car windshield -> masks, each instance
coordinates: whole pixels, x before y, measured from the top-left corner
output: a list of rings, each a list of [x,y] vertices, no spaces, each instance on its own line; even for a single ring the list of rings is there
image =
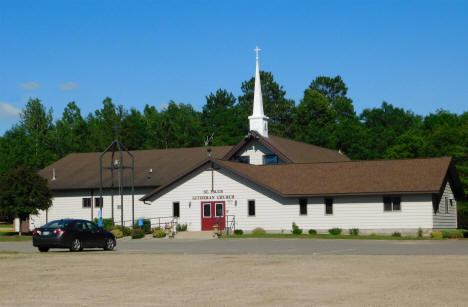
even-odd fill
[[[56,220],[48,223],[41,227],[44,228],[49,228],[56,229],[63,228],[67,227],[70,222],[71,221],[65,220]]]

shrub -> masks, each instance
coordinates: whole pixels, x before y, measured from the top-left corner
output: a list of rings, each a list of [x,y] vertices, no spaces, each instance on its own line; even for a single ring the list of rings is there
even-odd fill
[[[331,228],[333,229],[329,229],[328,232],[332,235],[340,235],[342,231],[342,229],[340,228]]]
[[[121,229],[112,229],[111,231],[115,236],[118,239],[123,237],[123,233],[122,233]]]
[[[152,234],[154,238],[162,238],[166,236],[166,234],[164,230],[157,228],[159,229],[155,229]]]
[[[463,238],[463,231],[461,230],[457,230],[453,229],[455,230],[443,230],[442,232],[443,238]]]
[[[433,239],[442,239],[443,237],[443,236],[442,232],[438,231],[434,231],[430,233],[430,237]]]
[[[422,228],[418,228],[418,233],[417,234],[418,238],[423,238],[423,229]]]
[[[314,229],[309,229],[308,233],[311,235],[316,235],[317,233],[318,232]]]
[[[349,230],[349,235],[358,236],[359,234],[359,229],[357,228],[352,228],[350,229]]]
[[[131,235],[132,237],[132,239],[139,239],[145,237],[145,231],[141,228],[137,228],[135,229],[134,229]]]
[[[176,228],[177,232],[180,232],[187,231],[187,224],[177,224]]]
[[[464,238],[468,238],[468,231],[466,230],[461,231],[463,232],[463,236]]]
[[[266,234],[266,232],[263,228],[259,227],[258,227],[254,229],[253,228],[252,234],[261,235]]]
[[[292,233],[296,235],[298,235],[302,234],[303,230],[297,226],[295,222],[293,222],[292,225]]]
[[[134,229],[144,229],[142,230],[146,233],[144,234],[151,234],[152,232],[151,227],[151,223],[150,219],[143,219],[143,225],[141,226],[140,227],[137,220],[136,224],[135,222]]]
[[[132,232],[132,229],[129,227],[124,227],[123,236],[130,236]],[[113,226],[111,230],[112,230],[116,229],[122,231],[122,227],[120,225],[117,225]]]
[[[131,236],[132,230],[130,227],[124,227],[124,236]]]
[[[113,228],[114,227],[112,218],[106,218],[102,219],[102,227],[107,230],[111,231]],[[93,222],[97,225],[99,220],[98,218],[94,218]]]
[[[399,232],[393,232],[391,236],[394,237],[401,237],[401,233]]]
[[[370,236],[377,236],[377,234],[375,233],[371,233]]]
[[[239,235],[243,235],[243,230],[241,229],[235,229],[234,232],[234,234]]]

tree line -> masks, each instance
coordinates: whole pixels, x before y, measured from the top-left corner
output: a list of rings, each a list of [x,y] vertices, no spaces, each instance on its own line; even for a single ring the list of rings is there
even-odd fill
[[[201,111],[195,110],[191,105],[172,101],[163,110],[157,110],[155,106],[146,105],[142,111],[133,108],[129,110],[113,103],[111,98],[104,99],[100,108],[84,117],[77,103],[73,101],[66,106],[61,117],[54,122],[51,109],[47,109],[38,98],[28,100],[19,122],[0,137],[0,176],[21,165],[30,169],[38,170],[70,153],[102,151],[112,142],[116,135],[130,150],[203,146],[206,136],[214,135],[210,145],[234,145],[248,132],[248,117],[251,113],[254,93],[254,77],[241,84],[241,95],[237,97],[225,89],[220,89],[206,96],[206,102]],[[260,71],[265,114],[270,118],[269,129],[271,134],[341,151],[353,160],[387,159],[448,156],[453,156],[467,195],[468,193],[468,111],[458,114],[443,110],[423,116],[385,102],[378,107],[363,110],[360,114],[356,113],[352,100],[347,96],[348,88],[340,76],[333,77],[321,76],[312,81],[299,102],[286,98],[286,91],[275,81],[272,73]]]

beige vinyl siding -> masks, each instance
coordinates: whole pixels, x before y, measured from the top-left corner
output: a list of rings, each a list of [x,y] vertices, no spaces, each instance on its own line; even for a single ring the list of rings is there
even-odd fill
[[[250,162],[250,164],[257,165],[263,165],[263,156],[272,154],[271,151],[257,141],[249,141],[244,147],[240,149],[236,155],[237,156],[249,156]]]
[[[234,199],[218,199],[226,204],[226,215],[235,215],[236,228],[250,231],[259,226],[271,232],[290,232],[293,221],[304,230],[313,229],[324,231],[337,226],[344,229],[357,228],[364,230],[389,230],[411,229],[416,231],[419,227],[427,229],[433,229],[433,218],[432,199],[430,194],[418,195],[401,195],[401,211],[391,212],[384,212],[382,196],[346,196],[333,198],[333,215],[326,215],[323,197],[308,198],[307,215],[300,215],[299,198],[287,198],[281,197],[262,187],[224,169],[220,169],[212,171],[205,166],[172,185],[145,203],[138,200],[152,189],[137,189],[135,195],[135,219],[144,218],[169,217],[173,214],[173,202],[180,202],[180,223],[187,223],[189,231],[201,231],[201,199],[195,199],[200,196],[212,196],[214,202],[221,196],[234,196]],[[82,197],[90,197],[91,191],[55,192],[52,206],[49,210],[48,219],[73,218],[91,219],[91,208],[82,208]],[[124,199],[124,220],[131,221],[131,197],[127,190]],[[109,190],[104,195],[103,218],[111,218],[111,204]],[[31,228],[45,224],[45,211],[31,218]],[[115,221],[120,222],[120,210],[116,208],[120,203],[120,197],[115,195]],[[255,216],[248,216],[248,200],[255,200]],[[93,208],[93,218],[98,216],[98,208]],[[211,193],[213,176],[213,189],[222,193]],[[99,197],[99,191],[94,191],[94,196]],[[157,226],[154,219],[152,227]]]
[[[332,227],[370,229],[405,229],[432,228],[432,204],[430,195],[403,195],[401,203],[401,211],[395,212],[384,212],[382,196],[334,197],[333,215],[325,215],[325,207],[323,198],[308,198],[308,215],[300,215],[299,208],[299,199],[281,197],[228,171],[222,169],[214,172],[214,190],[223,190],[222,195],[234,195],[235,199],[226,201],[226,214],[235,216],[237,228],[249,231],[257,227],[262,227],[268,231],[290,231],[293,221],[300,227],[306,229],[326,230]],[[189,176],[177,184],[171,187],[157,198],[151,201],[154,215],[164,211],[172,210],[172,201],[181,201],[181,215],[180,222],[188,224],[188,229],[199,231],[201,227],[201,200],[193,200],[192,196],[203,195],[203,190],[211,190],[211,170],[202,170]],[[248,216],[248,200],[255,200],[256,212],[255,216]],[[213,194],[216,198],[218,194]]]
[[[60,191],[54,192],[54,196],[52,200],[52,205],[48,211],[48,221],[59,219],[70,218],[91,220],[91,209],[93,212],[93,218],[98,217],[99,207],[95,207],[94,199],[92,208],[83,208],[82,203],[82,198],[91,197],[91,190],[84,190],[80,191]],[[147,206],[138,200],[144,195],[148,193],[152,189],[135,189],[135,218],[145,217],[148,212]],[[103,193],[103,218],[110,218],[112,215],[110,190]],[[46,211],[40,211],[38,215],[31,215],[30,220],[30,228],[38,227],[46,223]],[[124,196],[124,220],[128,221],[132,219],[131,212],[131,204],[132,204],[130,192],[126,190]],[[121,212],[117,207],[120,203],[120,195],[114,195],[114,216],[116,221],[120,222]],[[94,197],[99,197],[99,190],[93,190]]]
[[[449,182],[447,181],[443,191],[442,196],[439,203],[439,209],[437,213],[433,213],[434,226],[432,227],[435,229],[457,229],[457,206],[456,201],[454,196]],[[448,213],[446,213],[445,198],[447,198],[448,202]],[[453,206],[450,205],[450,199],[453,199]]]

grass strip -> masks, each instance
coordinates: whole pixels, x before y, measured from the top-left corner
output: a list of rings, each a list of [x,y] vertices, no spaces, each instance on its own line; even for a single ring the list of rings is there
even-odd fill
[[[4,242],[25,241],[32,241],[32,237],[28,236],[0,236],[0,242]]]
[[[395,236],[373,235],[339,235],[319,234],[313,235],[303,234],[299,235],[289,234],[245,234],[241,235],[224,235],[220,237],[225,239],[234,238],[269,238],[302,239],[351,239],[374,240],[430,240],[430,238],[407,237],[405,236],[399,237]]]
[[[19,236],[17,232],[7,231],[0,231],[0,242],[20,241],[30,241],[32,240],[32,236],[29,234],[24,234],[21,236]]]

